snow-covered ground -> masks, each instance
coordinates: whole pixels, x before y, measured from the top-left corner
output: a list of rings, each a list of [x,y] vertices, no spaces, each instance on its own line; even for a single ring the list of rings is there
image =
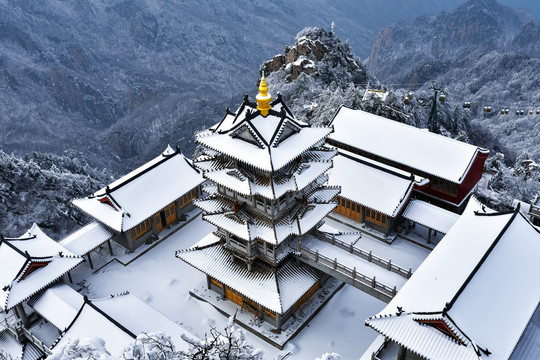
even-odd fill
[[[189,291],[206,285],[206,280],[203,274],[175,257],[175,250],[190,247],[212,231],[214,227],[201,220],[200,215],[174,233],[174,228],[167,231],[170,236],[141,255],[142,251],[129,255],[120,254],[121,248],[115,247],[115,253],[127,266],[115,261],[102,266],[111,259],[106,248],[93,256],[94,263],[104,267],[93,274],[88,265],[83,264],[73,271],[73,287],[91,298],[99,298],[118,293],[126,290],[149,304],[174,321],[201,338],[214,326],[219,329],[226,326],[227,319],[208,303],[197,300],[189,295]],[[345,359],[359,359],[379,334],[363,325],[366,318],[379,312],[385,305],[382,301],[346,284],[327,304],[298,336],[289,341],[283,350],[278,350],[249,332],[247,333],[248,341],[254,346],[263,350],[265,359],[277,359],[290,353],[290,358],[307,359],[314,359],[327,352],[337,352]],[[415,269],[428,253],[426,249],[419,247],[399,238],[389,245],[365,235],[354,245],[368,250],[372,249],[373,253],[384,258],[390,258],[399,265]],[[346,225],[327,219],[324,231],[355,231]]]
[[[178,231],[127,266],[114,262],[107,265],[95,274],[91,274],[88,267],[84,264],[74,271],[74,287],[91,298],[99,298],[127,290],[152,306],[199,337],[203,337],[212,325],[222,329],[228,320],[210,305],[195,299],[189,295],[189,291],[206,284],[205,275],[175,257],[175,250],[189,247],[198,241],[215,228],[204,222],[199,217]],[[345,359],[359,358],[376,337],[377,333],[364,326],[365,319],[381,310],[386,304],[354,288],[347,285],[338,292],[302,332],[288,343],[282,351],[275,348],[250,333],[247,334],[250,343],[264,350],[264,359],[275,359],[288,353],[299,359],[314,359],[326,352],[337,352]]]

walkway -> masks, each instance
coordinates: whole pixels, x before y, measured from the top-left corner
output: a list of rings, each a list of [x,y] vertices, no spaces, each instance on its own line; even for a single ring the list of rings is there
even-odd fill
[[[388,303],[412,274],[412,269],[405,269],[387,260],[381,258],[368,251],[359,248],[352,244],[347,244],[331,237],[322,240],[313,236],[304,239],[301,246],[299,259],[304,262],[367,293]]]

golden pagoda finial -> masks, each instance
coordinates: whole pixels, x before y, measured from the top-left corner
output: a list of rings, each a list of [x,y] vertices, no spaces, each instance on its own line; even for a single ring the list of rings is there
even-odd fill
[[[258,104],[257,107],[263,117],[267,116],[269,111],[271,108],[270,101],[271,103],[272,98],[270,94],[268,94],[268,89],[263,72],[260,82],[259,89],[259,93],[256,97],[256,100]]]

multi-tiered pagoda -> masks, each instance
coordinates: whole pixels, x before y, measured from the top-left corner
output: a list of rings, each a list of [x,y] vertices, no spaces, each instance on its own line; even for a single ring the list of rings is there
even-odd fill
[[[337,151],[323,147],[326,138],[333,130],[329,127],[315,127],[296,119],[279,95],[273,102],[263,76],[255,104],[246,95],[243,102],[236,112],[228,110],[222,121],[210,128],[195,135],[202,154],[193,163],[213,185],[206,188],[209,195],[193,202],[204,211],[203,219],[216,226],[216,230],[192,248],[176,253],[178,257],[207,275],[208,287],[281,329],[281,325],[313,294],[321,287],[326,277],[318,271],[294,260],[293,254],[304,235],[315,229],[336,206],[335,198],[340,188],[324,186],[328,179],[326,173],[332,166],[332,160]]]

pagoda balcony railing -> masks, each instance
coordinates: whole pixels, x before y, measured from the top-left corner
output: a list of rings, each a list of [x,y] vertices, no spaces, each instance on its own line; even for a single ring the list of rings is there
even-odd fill
[[[529,213],[537,216],[540,216],[540,206],[532,205],[529,212],[531,212]]]

